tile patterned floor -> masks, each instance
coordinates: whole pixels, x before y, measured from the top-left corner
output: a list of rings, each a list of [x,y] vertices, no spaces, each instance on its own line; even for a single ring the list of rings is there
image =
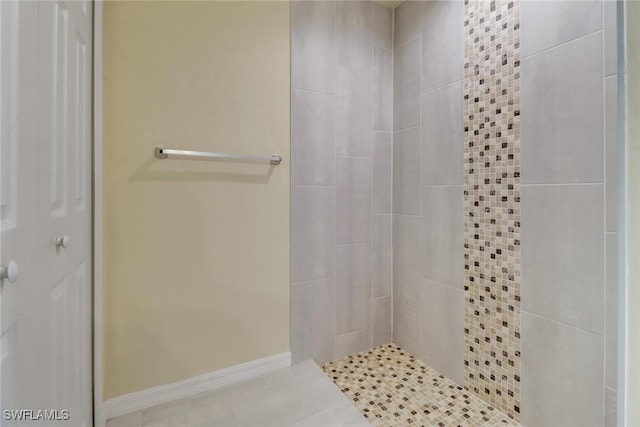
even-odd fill
[[[423,426],[453,427],[458,426],[520,426],[520,424],[499,411],[395,345],[388,344],[325,364],[322,368],[354,403],[372,425],[378,427]]]

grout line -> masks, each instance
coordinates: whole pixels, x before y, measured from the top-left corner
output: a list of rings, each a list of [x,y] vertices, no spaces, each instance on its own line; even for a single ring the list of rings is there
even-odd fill
[[[393,213],[393,215],[398,216],[413,217],[420,218],[420,215],[418,214],[411,214],[396,212],[397,213]]]
[[[293,37],[294,5],[292,2],[289,7],[290,40],[289,41],[289,74],[290,82],[289,105],[290,110],[289,113],[289,136],[290,140],[289,155],[290,160],[289,175],[289,250],[288,258],[289,262],[289,345],[292,363],[297,355],[294,350],[292,321],[293,315],[293,291],[294,287],[293,276],[293,272],[294,258],[292,249],[294,240],[293,219],[293,210],[294,198],[293,194],[294,184],[293,172],[294,150],[295,141],[293,128],[294,124],[293,107],[293,101],[294,91],[292,87],[293,77]],[[235,418],[237,424],[237,416],[232,412]]]
[[[393,53],[393,49],[385,48],[387,47],[377,45],[373,42],[372,41],[373,47],[373,49],[379,49],[389,53]],[[373,32],[375,32],[375,21],[373,25],[372,24]]]
[[[372,242],[357,242],[353,243],[336,243],[335,246],[337,248],[352,247],[357,246],[372,245]]]
[[[295,87],[292,86],[291,89],[293,91],[298,91],[305,92],[309,93],[316,94],[331,96],[335,96],[335,93],[326,92],[315,90],[303,88]]]
[[[371,159],[373,158],[372,154],[371,156],[367,156],[349,155],[337,154],[335,155],[336,159],[341,158],[354,158],[367,159]]]
[[[415,40],[422,35],[422,31],[420,29],[420,32],[406,41],[401,44],[397,46],[393,45],[394,50],[397,49],[401,48],[407,45]],[[395,14],[395,8],[394,10],[394,16]],[[395,26],[395,21],[394,23],[394,28]]]
[[[606,0],[602,1],[601,2],[601,29],[603,33],[602,37],[601,38],[602,45],[601,49],[602,57],[602,74],[605,78],[606,76],[606,68],[605,45],[605,2]],[[604,89],[603,87],[603,91],[604,93]]]
[[[337,288],[336,265],[336,244],[337,240],[336,236],[337,210],[337,189],[338,185],[337,168],[336,129],[337,93],[333,101],[333,132],[334,154],[334,182],[336,185],[336,191],[334,191],[333,208],[333,263],[333,307],[334,320],[333,343],[333,349],[332,360],[337,358],[338,313],[337,306]],[[336,72],[337,64],[337,1],[333,0],[334,51],[334,55],[332,67],[332,71],[334,80],[334,93],[337,92]]]
[[[327,277],[322,277],[314,279],[303,280],[299,281],[292,281],[292,286],[298,285],[302,285],[311,283],[315,282],[320,281],[331,279],[334,277],[332,276],[325,276]]]
[[[520,184],[520,188],[529,187],[557,187],[580,186],[603,186],[605,182],[578,182],[576,183],[542,183]]]
[[[367,330],[371,330],[372,328],[371,326],[367,326],[367,327],[360,328],[352,330],[342,333],[336,335],[336,338],[360,332]],[[364,351],[368,350],[366,349],[364,350],[359,350],[358,352]],[[347,357],[345,356],[341,356],[341,358],[343,357]],[[373,347],[369,347],[368,349],[372,348]]]
[[[390,268],[391,272],[390,295],[390,341],[393,342],[394,336],[394,289],[395,285],[394,280],[394,262],[395,258],[394,243],[394,217],[393,213],[394,185],[394,154],[395,136],[393,132],[395,120],[395,87],[394,83],[395,75],[395,58],[396,48],[394,44],[395,38],[395,9],[391,10],[391,46],[392,50],[391,55],[391,104],[390,108],[391,120],[391,147],[390,160],[391,164],[390,183],[391,187],[390,191],[391,205],[391,224],[390,237],[391,253]]]
[[[456,85],[460,83],[463,83],[464,79],[464,76],[463,78],[457,79],[444,84],[427,90],[423,92],[419,92],[421,97],[424,95],[429,95],[433,93]],[[462,88],[463,90],[464,92],[464,88]]]
[[[376,66],[375,57],[375,50],[376,48],[374,39],[375,29],[375,3],[369,2],[371,11],[370,24],[371,31],[370,35],[371,47],[371,106],[370,115],[372,132],[370,132],[371,153],[370,176],[370,240],[371,244],[369,253],[370,259],[370,275],[369,284],[370,294],[369,298],[370,306],[370,340],[369,345],[373,347],[374,341],[374,337],[375,313],[373,300],[374,268],[374,253],[375,249],[374,238],[374,234],[375,226],[373,214],[374,208],[374,165],[375,143],[374,135],[375,127],[374,106],[376,103],[375,95],[376,75],[375,70]]]
[[[400,129],[394,129],[393,132],[394,134],[410,130],[416,128],[417,128],[421,125],[419,123],[414,125],[413,125]]]
[[[422,208],[423,202],[423,194],[421,187],[423,176],[422,157],[423,153],[422,140],[423,135],[422,110],[422,99],[421,95],[422,91],[423,73],[423,52],[424,46],[422,14],[424,5],[420,1],[419,10],[419,35],[420,39],[419,54],[418,85],[418,133],[418,180],[417,184],[418,190],[418,210],[420,213],[420,220],[418,226],[419,231],[418,242],[418,264],[419,276],[416,283],[418,299],[418,320],[417,331],[418,335],[417,339],[418,347],[416,356],[421,355],[423,346],[422,338],[423,334],[422,327],[423,323],[422,300],[423,287],[421,278],[423,277],[424,265],[422,257],[424,244],[423,231],[423,222],[424,213]]]
[[[464,286],[460,287],[456,287],[458,286],[448,284],[431,278],[426,276],[421,276],[421,279],[424,279],[444,287],[450,288],[450,289],[463,292],[463,294],[465,293]]]
[[[413,307],[418,308],[418,310],[420,310],[420,306],[419,302],[417,305],[415,302],[402,298],[398,297],[397,300]]]
[[[562,326],[587,334],[603,338],[604,343],[604,333],[600,334],[581,328],[568,324],[564,322],[553,319],[537,314],[527,310],[521,309],[521,313],[530,315],[531,316],[536,317],[540,319],[555,323]],[[604,347],[603,349],[603,356],[604,354]]]
[[[600,38],[601,42],[602,74],[602,101],[601,105],[602,121],[603,125],[602,130],[602,156],[601,158],[603,170],[602,202],[603,224],[604,232],[602,236],[603,259],[602,278],[602,297],[601,302],[602,306],[603,354],[602,362],[603,382],[606,388],[607,370],[607,313],[607,277],[608,263],[610,256],[607,250],[607,245],[606,230],[609,218],[609,213],[607,207],[607,157],[607,121],[608,113],[607,109],[606,68],[605,35],[605,2],[601,1],[601,23],[602,35]],[[604,409],[602,415],[602,425],[605,425],[606,415],[606,393],[603,391],[602,400],[602,406]]]
[[[436,187],[442,187],[447,188],[445,187],[458,188],[462,188],[465,186],[464,183],[462,184],[421,184],[420,187],[422,189]]]
[[[528,59],[551,51],[565,46],[571,43],[576,42],[589,37],[603,31],[602,27],[601,29],[596,30],[579,37],[569,40],[548,48],[546,48],[537,52],[532,53],[526,56],[521,56],[521,62]]]

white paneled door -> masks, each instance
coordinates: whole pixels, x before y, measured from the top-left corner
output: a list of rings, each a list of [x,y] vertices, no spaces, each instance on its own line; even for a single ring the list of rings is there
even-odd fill
[[[92,5],[91,1],[0,1],[0,154],[1,246],[0,259],[4,275],[0,297],[0,425],[51,425],[92,426],[91,335],[91,205]]]

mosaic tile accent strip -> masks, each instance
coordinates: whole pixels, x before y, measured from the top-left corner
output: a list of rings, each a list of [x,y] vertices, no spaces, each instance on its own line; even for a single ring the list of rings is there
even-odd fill
[[[387,344],[325,364],[322,368],[333,380],[336,385],[350,398],[371,424],[377,427],[394,427],[411,425],[448,427],[457,426],[520,426],[517,422],[417,359],[394,344]]]
[[[515,1],[479,1],[465,0],[464,80],[465,150],[464,156],[465,262],[465,357],[466,387],[485,400],[514,418],[519,420],[520,408],[520,330],[520,119],[520,52],[519,3]]]

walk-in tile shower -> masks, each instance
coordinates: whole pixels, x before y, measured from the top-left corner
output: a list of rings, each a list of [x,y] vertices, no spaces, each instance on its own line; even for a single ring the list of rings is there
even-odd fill
[[[614,1],[405,1],[393,10],[372,2],[320,1],[292,2],[292,361],[312,359],[324,363],[391,342],[523,425],[614,425],[616,412],[617,306],[617,106],[616,5]]]

